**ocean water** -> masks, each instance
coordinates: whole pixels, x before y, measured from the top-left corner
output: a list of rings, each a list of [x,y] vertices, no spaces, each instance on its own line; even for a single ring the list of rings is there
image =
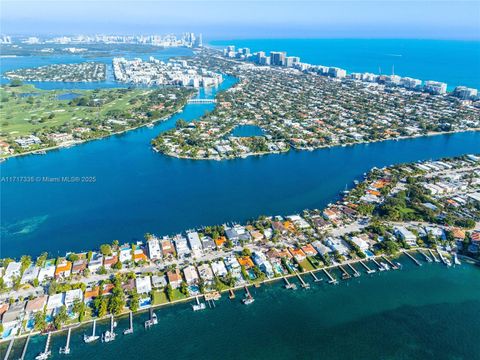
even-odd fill
[[[417,267],[407,258],[402,258],[403,270],[367,275],[356,265],[362,276],[334,285],[328,284],[323,273],[316,273],[325,280],[315,284],[308,275],[303,278],[311,284],[311,290],[284,290],[282,281],[250,289],[256,301],[248,306],[241,304],[242,290],[236,292],[237,297],[232,302],[225,294],[215,308],[193,313],[189,303],[156,309],[160,324],[150,330],[145,330],[142,323],[148,318],[146,313],[134,317],[134,335],[123,336],[122,331],[129,326],[127,317],[118,320],[117,340],[112,343],[84,344],[81,339],[84,332],[91,332],[91,324],[73,331],[71,343],[71,359],[99,358],[104,359],[192,359],[363,359],[367,360],[382,359],[462,359],[479,360],[480,344],[478,337],[480,329],[480,268],[466,264],[450,269],[435,263]],[[31,360],[44,348],[46,336],[38,336],[31,339],[26,358]],[[63,358],[58,352],[59,346],[64,346],[66,333],[52,337],[52,359]],[[15,348],[16,357],[20,355],[24,343],[20,340]],[[98,332],[107,330],[108,322],[97,326]],[[333,272],[338,278],[340,273]]]
[[[392,74],[392,70],[396,75],[418,78],[422,80],[433,80],[445,82],[449,85],[450,90],[459,85],[463,85],[480,89],[480,41],[415,40],[411,39],[245,39],[243,40],[221,40],[211,41],[210,45],[223,48],[228,45],[234,45],[238,48],[249,47],[252,52],[261,51],[287,51],[287,55],[300,56],[303,62],[320,65],[341,67],[350,72],[367,72],[387,74]]]

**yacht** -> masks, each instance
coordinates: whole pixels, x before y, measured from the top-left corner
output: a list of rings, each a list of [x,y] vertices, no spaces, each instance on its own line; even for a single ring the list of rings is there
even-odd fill
[[[84,338],[83,339],[85,343],[90,343],[95,341],[98,340],[99,336],[97,335],[95,335],[96,324],[96,320],[94,320],[93,325],[92,335],[88,336],[89,335],[84,334]]]

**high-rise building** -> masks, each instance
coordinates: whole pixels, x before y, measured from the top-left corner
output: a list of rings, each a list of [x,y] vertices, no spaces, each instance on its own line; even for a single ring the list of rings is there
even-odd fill
[[[200,32],[197,37],[195,43],[195,47],[197,47],[198,48],[203,46],[203,42],[202,35]]]
[[[447,84],[442,82],[432,81],[426,81],[424,87],[425,91],[435,95],[441,95],[446,93],[447,88]]]
[[[286,62],[286,52],[271,52],[270,55],[270,64],[272,65],[281,66],[285,66]]]

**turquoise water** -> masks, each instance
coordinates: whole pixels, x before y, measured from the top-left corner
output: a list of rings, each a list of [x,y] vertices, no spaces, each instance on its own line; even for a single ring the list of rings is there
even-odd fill
[[[249,47],[252,52],[259,51],[287,51],[289,55],[300,56],[303,62],[344,68],[349,72],[366,72],[391,74],[393,66],[395,74],[417,78],[424,80],[433,80],[447,82],[450,89],[458,85],[464,85],[480,89],[480,41],[413,40],[409,39],[246,39],[242,40],[232,40],[212,41],[210,45],[223,47],[227,45],[234,45],[238,47]]]
[[[239,137],[247,137],[260,136],[264,135],[264,131],[259,127],[254,125],[242,125],[234,128],[230,134],[230,136]]]
[[[256,301],[248,307],[240,303],[243,291],[237,291],[237,298],[231,302],[225,294],[215,308],[193,313],[188,303],[156,310],[160,323],[149,331],[143,329],[143,321],[147,319],[147,313],[136,316],[134,321],[135,333],[125,337],[121,332],[128,327],[128,318],[118,320],[118,340],[108,344],[99,343],[86,345],[81,341],[82,333],[91,331],[91,325],[72,332],[70,359],[102,358],[108,359],[128,358],[133,359],[299,359],[465,359],[474,360],[479,358],[480,348],[478,337],[480,330],[480,268],[464,264],[460,267],[448,269],[441,264],[426,264],[419,268],[408,259],[403,258],[404,270],[368,275],[362,273],[361,277],[341,282],[336,286],[325,283],[314,283],[309,276],[303,277],[312,285],[310,290],[285,290],[281,282],[250,289]],[[43,349],[46,337],[31,338],[27,359],[31,359]],[[52,338],[53,359],[63,357],[57,354],[59,346],[64,346],[66,333]],[[108,327],[106,322],[96,329],[103,332]],[[22,344],[18,342],[15,354],[20,354]]]

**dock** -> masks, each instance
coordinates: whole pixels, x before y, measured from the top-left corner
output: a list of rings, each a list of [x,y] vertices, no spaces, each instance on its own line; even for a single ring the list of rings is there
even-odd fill
[[[372,263],[373,261],[376,266],[377,266],[379,271],[383,271],[386,269],[380,264],[379,264],[377,260],[373,258],[372,259]]]
[[[231,300],[235,299],[235,294],[233,290],[231,288],[229,291],[229,299]]]
[[[308,289],[310,288],[310,285],[304,281],[298,272],[296,272],[296,274],[299,280],[300,281],[303,288]]]
[[[28,335],[28,336],[25,343],[23,347],[22,353],[20,359],[20,360],[24,360],[25,358],[26,353],[27,349],[30,339],[31,335]]]
[[[389,259],[385,256],[381,257],[395,270],[397,270],[400,268],[395,264]]]
[[[377,272],[373,269],[370,269],[367,264],[366,265],[363,261],[359,261],[362,266],[366,269],[367,274],[371,274]]]
[[[12,338],[9,344],[5,355],[4,360],[8,360],[8,358],[13,347],[14,342],[15,338]]]
[[[422,250],[418,250],[420,251],[418,252],[424,256],[426,261],[430,263],[431,262],[433,261],[432,258],[429,257],[426,253],[421,251]]]
[[[434,252],[430,249],[428,249],[430,253],[430,254],[435,262],[440,262],[440,260],[435,256]]]
[[[355,277],[359,277],[360,275],[360,273],[349,263],[347,264],[349,268],[353,271],[353,276]]]
[[[314,280],[314,282],[319,282],[323,280],[322,278],[318,278],[315,274],[313,270],[311,271],[310,272],[310,273],[312,276]]]
[[[340,265],[337,267],[341,270],[342,274],[342,279],[345,280],[350,279],[351,277],[351,275],[347,272],[344,267]]]
[[[65,347],[59,349],[59,354],[63,354],[67,355],[70,354],[70,344],[71,332],[72,328],[70,327],[68,330],[67,338]]]
[[[419,266],[422,266],[422,264],[414,257],[406,251],[404,252],[411,260],[412,258],[412,262],[413,260],[415,264]]]
[[[339,282],[333,277],[332,277],[330,273],[325,269],[323,269],[324,273],[326,274],[329,279],[329,283],[332,284],[336,284]]]
[[[204,297],[207,302],[211,300],[218,300],[222,297],[221,296],[220,292],[216,291],[210,291],[212,292],[205,293]]]
[[[286,277],[283,278],[285,282],[285,288],[287,289],[296,290],[296,288],[297,288],[295,284],[289,282],[288,278]]]
[[[133,314],[131,310],[129,313],[129,328],[124,330],[123,333],[125,335],[132,334],[133,332]]]

